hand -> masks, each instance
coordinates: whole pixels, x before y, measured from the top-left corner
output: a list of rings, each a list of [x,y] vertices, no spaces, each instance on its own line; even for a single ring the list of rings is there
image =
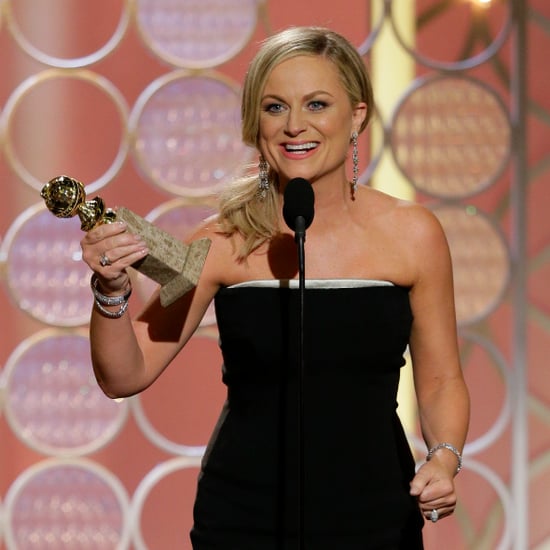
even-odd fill
[[[81,241],[82,255],[83,259],[97,276],[103,292],[108,293],[118,293],[129,286],[129,280],[127,268],[147,255],[149,251],[144,241],[139,235],[128,233],[126,224],[122,222],[112,223],[102,224],[86,233]]]
[[[428,519],[433,521],[432,517],[432,513],[435,509],[437,512],[435,521],[444,517],[448,516],[454,512],[457,500],[454,483],[454,478],[455,470],[449,469],[449,465],[441,460],[436,454],[430,461],[422,465],[413,479],[410,484],[410,494],[417,498],[422,514]]]

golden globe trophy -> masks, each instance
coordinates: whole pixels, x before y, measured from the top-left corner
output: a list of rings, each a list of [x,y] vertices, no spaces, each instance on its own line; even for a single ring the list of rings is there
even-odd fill
[[[115,211],[105,207],[104,201],[99,196],[87,201],[83,183],[70,177],[63,175],[50,180],[42,189],[41,195],[50,211],[58,218],[68,218],[79,215],[82,231],[88,231],[100,224],[122,221],[127,225],[129,231],[142,236],[150,252],[146,257],[131,266],[161,285],[160,301],[165,308],[196,286],[210,246],[210,240],[206,238],[199,239],[188,245],[180,241],[124,207],[120,207]]]

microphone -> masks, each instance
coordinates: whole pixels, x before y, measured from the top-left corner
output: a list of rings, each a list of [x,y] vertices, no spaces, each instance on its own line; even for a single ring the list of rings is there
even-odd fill
[[[305,231],[312,223],[314,216],[314,194],[313,189],[309,181],[298,177],[290,180],[287,184],[284,193],[283,217],[288,227],[295,231],[297,241],[299,237],[305,237]]]
[[[299,417],[298,425],[299,445],[299,549],[303,550],[305,546],[305,507],[304,503],[305,487],[305,452],[304,448],[305,418],[304,392],[305,382],[304,333],[305,287],[305,231],[313,221],[314,215],[314,193],[310,182],[302,178],[293,178],[287,184],[284,192],[283,217],[288,227],[294,231],[298,251],[299,291],[298,313],[299,317],[298,348],[299,374],[298,395]]]

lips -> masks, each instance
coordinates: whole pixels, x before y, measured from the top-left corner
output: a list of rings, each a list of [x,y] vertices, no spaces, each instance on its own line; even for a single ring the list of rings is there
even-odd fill
[[[317,142],[304,142],[302,143],[287,143],[283,144],[285,151],[292,154],[305,154],[317,148],[318,144]]]

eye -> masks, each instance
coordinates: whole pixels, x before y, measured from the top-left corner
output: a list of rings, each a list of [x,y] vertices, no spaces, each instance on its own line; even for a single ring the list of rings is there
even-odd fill
[[[283,112],[285,109],[284,105],[280,103],[267,103],[263,108],[264,111],[270,113],[277,114]]]
[[[315,101],[311,101],[308,105],[308,108],[313,111],[318,111],[324,109],[327,105],[327,103],[323,101],[317,100],[313,100]]]

